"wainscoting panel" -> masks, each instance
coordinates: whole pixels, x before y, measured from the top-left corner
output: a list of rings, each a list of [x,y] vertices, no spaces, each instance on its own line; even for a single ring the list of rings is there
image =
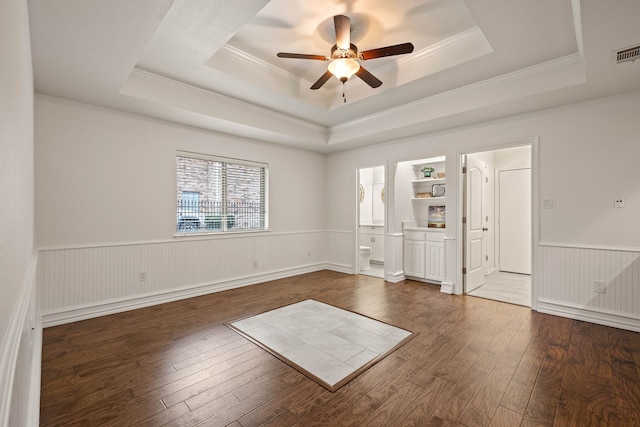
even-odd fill
[[[386,272],[385,276],[385,280],[392,283],[398,283],[405,279],[403,261],[404,257],[403,252],[404,233],[388,233],[385,239],[386,246],[385,263],[385,268]]]
[[[339,231],[341,230],[326,231],[326,251],[328,268],[334,271],[351,274],[355,274],[355,264],[354,255],[356,252],[356,243],[353,231]]]
[[[541,264],[539,270],[542,277],[538,294],[539,310],[575,318],[636,330],[640,324],[640,252],[633,250],[599,249],[541,245]],[[596,282],[600,282],[605,292],[596,292]]]
[[[37,310],[36,274],[38,259],[37,254],[34,253],[23,283],[17,303],[11,315],[6,334],[0,342],[0,426],[38,426],[40,386],[41,327]]]
[[[228,236],[212,238],[179,238],[169,241],[41,250],[38,266],[38,281],[42,292],[41,301],[45,326],[66,321],[59,315],[57,320],[48,319],[48,315],[76,311],[67,321],[72,321],[160,302],[259,282],[325,268],[324,236],[322,231],[291,233],[266,233]],[[172,295],[163,300],[162,296]]]
[[[461,286],[455,287],[456,269],[456,250],[457,250],[455,238],[449,237],[444,237],[444,254],[445,258],[444,279],[441,284],[441,292],[451,294],[460,294],[462,291]]]

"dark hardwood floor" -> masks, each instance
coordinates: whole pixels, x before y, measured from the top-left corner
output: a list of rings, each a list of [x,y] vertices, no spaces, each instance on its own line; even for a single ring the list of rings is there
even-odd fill
[[[129,425],[168,426],[401,426],[640,426],[640,334],[538,313],[527,308],[466,296],[440,294],[437,286],[408,281],[393,285],[379,279],[324,271],[47,329],[44,333],[40,425],[125,426]],[[225,322],[309,298],[344,308],[417,332],[418,336],[333,394],[224,326]]]

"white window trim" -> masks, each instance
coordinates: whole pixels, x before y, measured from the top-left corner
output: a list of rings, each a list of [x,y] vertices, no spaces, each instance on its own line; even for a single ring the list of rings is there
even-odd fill
[[[265,200],[267,215],[267,219],[270,213],[269,186],[270,181],[269,176],[269,163],[251,161],[244,159],[217,156],[196,152],[181,150],[177,150],[175,158],[180,157],[184,157],[204,160],[218,162],[230,163],[263,168],[267,171],[267,179],[265,191]],[[267,226],[263,229],[234,229],[230,231],[220,231],[214,232],[210,231],[186,232],[179,232],[176,230],[173,235],[174,238],[210,238],[215,237],[220,238],[229,237],[233,235],[258,234],[271,232],[270,227],[270,221],[267,221]],[[176,175],[175,187],[177,188],[178,184]]]

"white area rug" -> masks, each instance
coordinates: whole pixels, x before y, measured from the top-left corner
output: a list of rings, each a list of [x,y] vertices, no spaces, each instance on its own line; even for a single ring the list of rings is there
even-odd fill
[[[297,303],[246,318],[227,323],[227,326],[249,339],[299,371],[313,379],[331,391],[335,391],[368,368],[379,361],[412,338],[413,333],[364,316],[313,300],[306,300]]]

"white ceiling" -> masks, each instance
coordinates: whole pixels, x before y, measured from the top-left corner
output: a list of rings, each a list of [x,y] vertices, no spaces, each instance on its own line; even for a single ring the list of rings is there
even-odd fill
[[[640,89],[640,61],[615,65],[611,52],[640,44],[640,0],[405,0],[396,3],[385,0],[164,0],[29,0],[35,85],[35,92],[151,117],[325,153],[357,147],[599,97]],[[345,84],[347,103],[343,102],[341,84],[334,78],[317,91],[308,89],[326,70],[327,62],[277,58],[277,51],[329,55],[335,39],[332,15],[345,14],[351,18],[352,41],[360,51],[412,41],[416,49],[410,54],[360,62],[384,83],[374,90],[355,76]]]

